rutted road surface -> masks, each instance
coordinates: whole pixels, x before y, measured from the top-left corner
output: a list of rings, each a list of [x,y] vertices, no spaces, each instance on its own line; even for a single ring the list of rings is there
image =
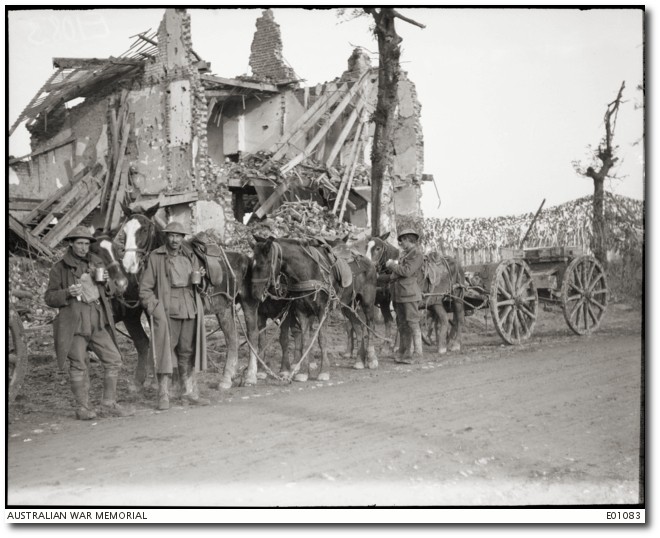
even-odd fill
[[[637,316],[634,328],[615,323],[590,338],[540,334],[523,347],[467,344],[463,353],[413,366],[396,365],[390,358],[382,358],[378,371],[353,371],[346,360],[333,370],[331,382],[279,385],[273,382],[219,393],[205,387],[204,396],[211,395],[212,406],[201,408],[177,406],[166,412],[155,412],[151,400],[134,417],[86,422],[50,417],[38,426],[12,422],[8,444],[8,505],[205,506],[524,505],[637,503],[642,500],[641,464],[642,344]]]

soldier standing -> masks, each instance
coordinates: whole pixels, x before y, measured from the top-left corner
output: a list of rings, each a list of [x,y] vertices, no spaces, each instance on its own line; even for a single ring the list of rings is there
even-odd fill
[[[418,244],[419,235],[413,229],[404,229],[397,237],[402,250],[398,260],[387,260],[386,267],[392,271],[391,278],[393,282],[393,300],[400,340],[399,349],[394,361],[400,363],[411,364],[415,361],[422,360],[423,356],[419,306],[422,298],[419,282],[421,275],[423,260],[423,253]],[[411,340],[414,348],[414,356],[411,352]]]
[[[195,371],[206,369],[206,341],[203,305],[198,289],[199,281],[193,278],[193,272],[201,277],[205,273],[192,249],[182,243],[188,233],[181,223],[173,221],[163,231],[166,235],[166,244],[155,249],[149,256],[146,269],[141,279],[139,294],[143,306],[153,320],[152,337],[154,341],[156,372],[159,381],[158,410],[169,410],[169,393],[173,368],[177,366],[184,400],[194,405],[209,405],[209,400],[200,398],[195,381]]]
[[[89,367],[88,350],[93,351],[99,358],[104,370],[103,396],[101,402],[101,413],[113,416],[129,416],[134,414],[134,408],[119,405],[116,400],[117,381],[122,362],[122,358],[118,348],[111,305],[108,298],[106,285],[108,274],[100,258],[89,252],[90,244],[96,240],[84,226],[78,226],[72,230],[65,239],[69,244],[67,252],[51,269],[45,299],[46,305],[60,309],[53,325],[55,346],[58,365],[62,370],[68,361],[71,388],[76,401],[76,417],[81,420],[90,420],[96,418],[96,412],[89,401]]]

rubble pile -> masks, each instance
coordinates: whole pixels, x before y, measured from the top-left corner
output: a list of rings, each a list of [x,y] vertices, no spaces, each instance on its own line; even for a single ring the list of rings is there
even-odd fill
[[[217,232],[210,228],[204,232],[218,244],[223,246],[229,250],[252,254],[253,235],[265,237],[271,236],[281,238],[308,239],[315,238],[328,240],[341,239],[348,235],[352,239],[359,238],[360,229],[348,222],[341,221],[328,209],[313,201],[304,201],[286,202],[266,218],[261,221],[253,222],[248,225],[235,223],[234,232],[230,240],[223,242]]]
[[[21,316],[25,327],[38,327],[52,323],[58,311],[49,307],[45,304],[44,297],[47,288],[50,266],[41,261],[23,257],[12,257],[8,261],[7,269],[9,290],[8,299]],[[58,259],[62,253],[57,253]]]
[[[347,222],[341,221],[328,209],[313,201],[298,201],[294,202],[286,202],[262,221],[250,226],[252,231],[258,235],[272,235],[276,237],[284,237],[304,239],[309,238],[321,238],[330,240],[356,234],[358,230],[355,226]]]

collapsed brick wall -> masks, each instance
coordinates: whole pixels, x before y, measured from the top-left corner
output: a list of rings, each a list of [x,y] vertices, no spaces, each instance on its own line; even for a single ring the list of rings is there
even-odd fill
[[[284,64],[282,53],[283,47],[279,23],[275,22],[272,9],[266,9],[256,23],[256,31],[253,38],[249,63],[253,76],[262,79],[266,79],[276,82],[295,80],[296,76],[292,68]]]

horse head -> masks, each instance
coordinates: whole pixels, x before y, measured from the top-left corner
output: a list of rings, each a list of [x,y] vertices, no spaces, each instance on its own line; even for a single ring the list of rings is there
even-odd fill
[[[367,244],[367,250],[365,256],[371,260],[376,266],[379,273],[384,271],[387,260],[397,258],[399,253],[397,248],[385,241],[390,235],[388,232],[380,236],[374,236],[370,238]]]
[[[96,235],[97,241],[91,244],[91,251],[102,259],[105,266],[108,271],[110,280],[117,292],[121,295],[128,289],[128,280],[122,270],[120,264],[117,260],[118,256],[118,251],[117,246],[108,235],[101,233],[100,235]]]
[[[125,207],[127,219],[121,227],[117,235],[116,241],[123,247],[123,252],[122,263],[124,270],[129,274],[137,275],[140,271],[148,254],[162,242],[157,224],[152,219],[159,207],[158,204],[146,211],[140,212],[133,211],[129,213]]]
[[[264,300],[269,292],[271,293],[278,294],[280,290],[280,277],[282,269],[282,255],[281,248],[274,237],[264,238],[258,236],[254,236],[252,271],[251,272],[251,285],[252,297],[260,301]]]

